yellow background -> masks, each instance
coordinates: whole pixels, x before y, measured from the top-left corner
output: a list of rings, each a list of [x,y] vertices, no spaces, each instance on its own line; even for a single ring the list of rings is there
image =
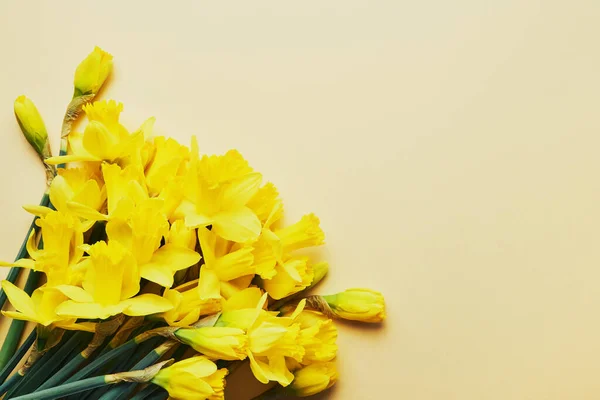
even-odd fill
[[[327,293],[358,285],[382,290],[388,300],[389,318],[382,328],[340,325],[340,383],[326,398],[438,400],[597,399],[600,395],[600,156],[600,53],[600,4],[596,1],[482,0],[428,1],[318,1],[170,2],[110,1],[0,2],[0,174],[1,192],[0,259],[13,258],[31,219],[19,206],[38,202],[44,187],[44,171],[20,135],[11,110],[14,98],[23,93],[35,100],[53,135],[53,148],[57,150],[60,121],[70,97],[74,67],[96,44],[115,54],[115,74],[103,96],[125,103],[124,121],[133,129],[148,116],[156,116],[158,130],[185,142],[196,133],[203,152],[222,152],[235,146],[282,191],[290,221],[311,210],[321,217],[328,244],[320,254],[331,262],[332,273],[319,290]],[[231,399],[246,399],[240,389]]]

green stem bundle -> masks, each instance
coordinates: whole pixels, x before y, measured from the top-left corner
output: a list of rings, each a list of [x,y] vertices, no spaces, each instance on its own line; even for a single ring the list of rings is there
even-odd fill
[[[0,384],[4,383],[8,376],[14,369],[25,355],[31,347],[35,341],[37,336],[37,331],[34,329],[18,349],[13,356],[0,372]]]
[[[12,400],[51,400],[78,393],[108,384],[105,379],[105,376],[97,376],[51,388],[45,390],[16,397]]]

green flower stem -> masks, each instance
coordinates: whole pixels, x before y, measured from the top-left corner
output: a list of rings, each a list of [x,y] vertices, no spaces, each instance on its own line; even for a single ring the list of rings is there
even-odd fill
[[[15,353],[22,336],[23,331],[27,321],[19,320],[13,320],[10,326],[1,349],[0,350],[0,369],[4,368]],[[37,287],[40,279],[41,273],[33,270],[30,270],[24,289],[25,292],[30,296]]]
[[[51,348],[32,361],[28,360],[25,367],[21,368],[15,375],[20,375],[21,377],[15,385],[10,389],[6,398],[10,398],[26,381],[28,376],[43,368],[54,353],[58,351],[59,346],[57,345]],[[40,338],[41,334],[40,335],[41,330],[38,330],[38,337],[37,341],[34,345],[37,351],[41,351],[40,343],[48,338]],[[66,332],[61,339],[68,340],[73,333],[71,332]],[[27,366],[28,362],[31,365]],[[31,360],[31,353],[30,358]]]
[[[146,341],[136,348],[134,354],[125,354],[114,360],[115,362],[100,370],[101,374],[105,374],[115,372],[128,371],[152,350],[158,346],[160,341],[164,341],[164,338],[159,337],[155,337]],[[108,386],[98,388],[90,392],[82,399],[70,399],[73,400],[99,400],[107,392],[112,388]]]
[[[11,389],[20,382],[23,377],[24,376],[19,373],[15,373],[1,385],[0,386],[0,396],[1,396],[5,393]]]
[[[179,343],[173,340],[168,340],[154,349],[135,365],[132,367],[131,371],[142,370],[158,361],[161,357]],[[111,389],[100,398],[100,400],[113,400],[126,399],[135,389],[138,383],[123,383]]]
[[[137,336],[118,347],[111,350],[100,356],[92,362],[68,379],[65,383],[71,383],[84,378],[95,372],[102,367],[108,362],[125,353],[137,347],[141,343],[155,336],[150,330]]]
[[[167,391],[162,388],[158,388],[160,389],[153,394],[147,397],[146,396],[146,400],[164,400],[168,399],[169,395]]]
[[[24,342],[18,349],[13,356],[5,366],[0,372],[0,384],[2,384],[25,355],[36,339],[37,333],[36,329],[33,329],[29,336],[28,336]]]
[[[59,369],[56,373],[40,386],[37,390],[43,390],[50,387],[58,386],[77,370],[77,368],[98,351],[102,346],[106,340],[106,338],[119,328],[125,318],[123,314],[105,322],[99,322],[96,326],[96,330],[93,337],[86,347],[72,356],[66,364]]]
[[[131,400],[143,400],[148,398],[161,388],[157,385],[153,384],[149,384],[149,385],[139,392],[132,397]]]
[[[11,400],[51,400],[78,393],[84,391],[90,390],[94,388],[113,383],[115,382],[106,382],[106,376],[96,376],[98,377],[93,377],[79,381],[51,388],[45,390],[16,397]]]
[[[132,400],[138,400],[149,399],[151,395],[157,396],[158,395],[162,397],[163,395],[168,396],[168,393],[158,385],[148,384],[146,388],[139,392],[134,396],[133,395]],[[174,352],[170,357],[171,358],[177,361],[183,357],[185,353],[189,348],[188,345],[180,344]]]
[[[56,371],[74,349],[81,345],[82,341],[89,340],[89,332],[78,331],[71,336],[66,342],[57,346],[57,351],[52,354],[45,362],[44,368],[37,369],[37,371],[27,374],[26,378],[14,392],[12,395],[17,396],[33,392]]]
[[[26,247],[28,239],[32,231],[38,229],[35,223],[37,217],[35,217],[32,222],[25,237],[25,238],[15,259],[16,260],[27,257],[27,251]],[[18,278],[21,271],[21,267],[11,267],[6,279],[7,280],[14,284]],[[39,206],[48,206],[50,202],[47,190],[42,197]],[[0,291],[0,309],[3,308],[5,303],[7,299],[6,294],[1,288]],[[0,318],[2,318],[1,314]]]

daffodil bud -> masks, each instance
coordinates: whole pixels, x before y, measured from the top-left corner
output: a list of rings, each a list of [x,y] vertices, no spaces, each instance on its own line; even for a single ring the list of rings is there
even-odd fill
[[[32,101],[22,94],[14,101],[14,110],[17,120],[24,135],[27,140],[42,159],[50,157],[51,155],[47,131],[44,122],[35,105]]]
[[[112,55],[104,51],[98,47],[94,47],[96,48],[80,63],[75,72],[74,82],[75,92],[73,97],[77,97],[90,94],[94,95],[98,93],[111,71],[113,66]]]
[[[205,327],[194,329],[180,329],[175,332],[176,337],[186,344],[191,346],[196,351],[214,359],[231,360],[241,360],[246,358],[246,354],[245,350],[247,341],[244,331],[241,329],[229,327]]]
[[[364,322],[375,323],[383,321],[386,317],[385,310],[385,303],[383,295],[379,292],[368,289],[359,289],[349,289],[343,292],[334,295],[322,296],[329,306],[334,314],[339,317],[344,319]]]
[[[168,391],[170,398],[175,400],[200,399],[209,399],[222,400],[224,397],[225,376],[229,373],[227,369],[217,369],[216,364],[205,357],[201,356],[196,356],[184,360],[162,369],[152,378],[152,383],[160,386]]]
[[[334,362],[325,362],[323,363],[317,363],[306,366],[294,372],[294,379],[290,387],[293,392],[296,396],[303,397],[311,396],[327,389],[334,385],[338,376],[337,370]]]
[[[313,272],[314,276],[312,281],[311,284],[306,289],[310,289],[317,285],[327,274],[329,269],[329,264],[326,262],[320,262],[318,263],[313,265]]]

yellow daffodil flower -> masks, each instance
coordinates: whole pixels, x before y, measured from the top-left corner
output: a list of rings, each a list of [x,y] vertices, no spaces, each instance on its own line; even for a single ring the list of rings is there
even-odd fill
[[[112,55],[104,51],[100,48],[96,46],[92,52],[79,64],[75,72],[74,82],[75,92],[74,97],[90,94],[96,94],[100,89],[111,72],[113,65],[113,59]]]
[[[169,181],[179,173],[188,157],[189,153],[187,147],[179,144],[176,140],[159,136],[154,138],[153,143],[155,147],[155,151],[150,163],[146,168],[145,174],[147,183],[150,193],[157,194],[161,192],[167,185]]]
[[[279,196],[278,189],[270,182],[260,188],[256,193],[249,201],[247,205],[256,215],[264,226],[268,227],[275,222],[281,219],[283,215],[283,204]]]
[[[82,287],[67,285],[57,286],[57,289],[71,299],[60,304],[56,310],[57,315],[84,318],[104,318],[121,313],[132,316],[146,315],[168,311],[174,306],[166,299],[155,294],[142,294],[134,297],[139,291],[140,276],[138,267],[134,256],[121,245],[115,241],[105,242],[101,241],[87,248],[90,257]]]
[[[275,203],[274,207],[271,212],[262,230],[261,236],[254,245],[255,251],[254,250],[256,272],[264,279],[273,279],[278,272],[286,271],[291,276],[297,280],[298,276],[288,268],[284,268],[285,260],[290,258],[289,253],[299,249],[322,245],[324,242],[324,234],[321,228],[319,219],[313,214],[309,214],[302,217],[300,221],[285,228],[281,229],[275,229],[271,228],[271,224],[275,221],[274,216],[278,215],[280,204]],[[275,266],[280,266],[278,271]]]
[[[233,251],[231,243],[219,237],[207,229],[202,227],[198,229],[198,237],[205,262],[202,268],[201,284],[212,284],[214,291],[220,291],[220,283],[234,280],[241,277],[248,276],[252,279],[254,272],[253,264],[252,247],[248,246],[244,246]]]
[[[164,319],[170,326],[183,327],[189,326],[199,320],[201,316],[206,315],[215,314],[222,309],[220,296],[214,296],[213,298],[203,299],[200,298],[200,292],[196,287],[182,292],[175,290],[166,289],[163,296],[173,304],[173,309],[161,314]]]
[[[96,170],[92,168],[79,167],[66,169],[60,167],[50,186],[49,193],[50,200],[52,204],[56,209],[65,213],[72,213],[77,215],[81,209],[89,209],[95,211],[100,211],[106,202],[106,192],[102,181]],[[49,212],[50,208],[35,206],[25,206],[26,210],[38,216],[43,215]],[[79,215],[85,218],[87,213]]]
[[[179,247],[184,247],[193,250],[196,248],[197,240],[197,234],[195,229],[188,228],[185,224],[183,220],[177,220],[172,223],[168,234],[165,239],[167,244],[172,244]]]
[[[180,329],[175,332],[176,337],[184,343],[190,346],[199,353],[214,359],[227,360],[242,360],[246,358],[246,347],[247,339],[243,330],[238,328],[226,327],[200,327],[202,328]]]
[[[314,276],[312,267],[307,257],[300,258],[291,258],[282,262],[277,264],[275,268],[275,274],[272,279],[263,279],[263,286],[272,298],[278,300],[298,292],[308,287],[313,280]]]
[[[299,323],[301,328],[300,335],[300,342],[305,349],[305,353],[301,364],[307,364],[330,361],[336,357],[338,347],[336,343],[337,335],[337,329],[333,321],[318,311],[304,310],[295,317],[295,322]]]
[[[23,95],[21,95],[14,101],[14,110],[17,120],[26,139],[42,159],[50,157],[51,155],[47,131],[44,122],[35,105],[32,101]]]
[[[384,297],[381,293],[368,289],[356,288],[358,289],[349,289],[340,293],[332,295],[322,296],[329,305],[334,314],[341,318],[349,320],[354,320],[363,322],[376,323],[382,322],[386,318]]]
[[[130,157],[132,153],[138,153],[143,146],[144,134],[143,129],[131,134],[118,121],[123,108],[122,104],[114,101],[101,101],[86,105],[83,109],[90,120],[83,133],[72,132],[68,138],[71,154],[49,158],[45,161],[49,164],[56,164],[85,161],[103,161],[114,162],[123,157]]]
[[[321,392],[329,388],[334,385],[338,377],[337,369],[334,362],[325,362],[307,365],[294,372],[294,379],[290,387],[295,396],[304,397],[311,396]]]
[[[225,239],[241,243],[250,242],[256,240],[260,234],[261,226],[260,220],[246,204],[255,195],[259,188],[262,180],[261,174],[252,171],[248,164],[238,152],[233,150],[222,156],[205,156],[199,159],[197,144],[193,138],[189,167],[186,174],[183,200],[175,212],[175,216],[185,218],[186,224],[191,227],[206,227],[211,225],[214,233]]]
[[[203,356],[196,356],[176,363],[166,368],[161,369],[154,377],[151,382],[167,390],[171,399],[176,400],[202,399],[213,400],[224,400],[224,395],[225,377],[228,373],[227,369],[222,369],[218,370],[216,364]]]
[[[118,220],[112,220],[107,223],[106,230],[110,241],[117,241],[128,249],[133,255],[139,267],[141,276],[164,287],[170,288],[174,282],[174,274],[178,271],[189,267],[197,263],[200,259],[200,255],[186,246],[182,246],[172,243],[168,243],[161,247],[161,242],[169,233],[169,224],[162,211],[162,200],[154,198],[143,201],[132,212],[128,221]]]
[[[12,263],[0,262],[0,266],[17,266],[41,271],[46,274],[49,287],[64,284],[75,284],[81,280],[81,272],[78,267],[84,253],[81,247],[84,239],[83,234],[85,228],[78,218],[60,211],[49,210],[46,214],[36,220],[36,224],[41,228],[41,235],[44,242],[44,249],[37,249],[35,231],[31,233],[27,243],[27,248],[30,258],[18,260]]]
[[[235,327],[246,330],[248,338],[247,352],[253,374],[261,382],[266,384],[270,381],[276,381],[283,386],[288,386],[294,378],[287,365],[287,358],[301,363],[304,353],[304,349],[300,342],[300,324],[293,321],[301,311],[304,304],[300,304],[297,310],[288,317],[276,317],[277,313],[269,312],[263,309],[266,302],[266,293],[254,308],[250,308],[223,312],[217,325]],[[253,295],[249,292],[243,296],[249,300]]]
[[[94,332],[95,328],[95,324],[91,323],[76,323],[76,318],[60,316],[55,313],[55,308],[67,299],[60,291],[46,286],[35,290],[30,297],[22,290],[5,279],[2,283],[2,288],[16,311],[2,311],[2,315],[15,319],[29,321],[45,326],[52,326],[64,329],[73,330],[82,330],[90,332]]]

